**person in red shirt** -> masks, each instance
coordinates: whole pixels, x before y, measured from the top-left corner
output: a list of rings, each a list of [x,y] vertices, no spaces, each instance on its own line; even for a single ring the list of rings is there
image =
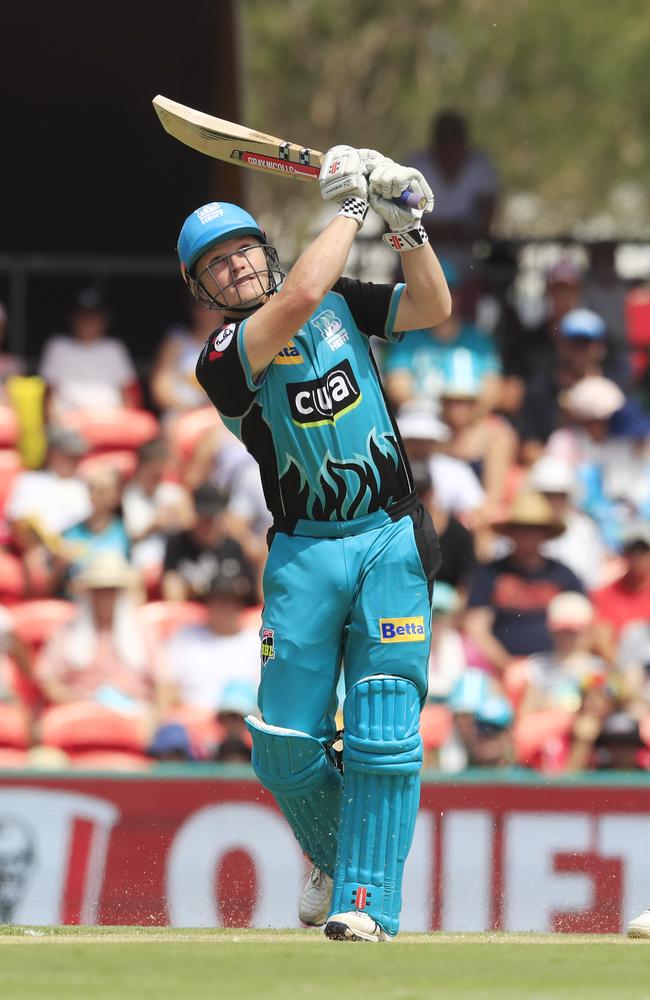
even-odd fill
[[[610,643],[615,644],[623,627],[634,621],[646,621],[650,619],[650,524],[641,521],[629,523],[624,530],[622,552],[624,571],[622,575],[612,583],[593,591],[591,598],[596,610],[598,620],[608,628]]]

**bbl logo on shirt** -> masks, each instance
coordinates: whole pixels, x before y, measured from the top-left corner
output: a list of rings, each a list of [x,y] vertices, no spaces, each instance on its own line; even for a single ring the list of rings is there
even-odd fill
[[[425,641],[426,635],[423,615],[414,617],[388,618],[379,620],[381,643],[414,642],[420,642]]]
[[[262,666],[265,666],[269,660],[275,658],[274,635],[274,629],[270,628],[264,628],[262,632],[261,645],[261,656]]]
[[[326,310],[309,321],[320,331],[323,338],[333,352],[345,344],[349,339],[349,334],[343,327],[341,321],[332,310]]]
[[[300,426],[317,426],[335,422],[339,417],[354,407],[361,401],[362,395],[349,361],[345,358],[339,366],[332,368],[319,378],[303,382],[288,383],[286,387],[293,422]]]

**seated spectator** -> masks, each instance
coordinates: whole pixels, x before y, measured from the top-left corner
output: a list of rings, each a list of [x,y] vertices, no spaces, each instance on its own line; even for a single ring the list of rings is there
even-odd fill
[[[625,326],[625,304],[629,286],[618,274],[616,264],[616,254],[617,244],[615,240],[604,239],[587,244],[588,267],[584,277],[583,293],[585,305],[600,315],[606,324],[607,332],[607,351],[604,363],[604,374],[625,389],[630,385],[630,358]]]
[[[121,516],[121,498],[122,482],[120,474],[116,469],[108,466],[101,466],[87,473],[86,478],[91,504],[90,516],[78,524],[65,530],[62,535],[65,555],[68,562],[67,577],[64,587],[69,591],[79,573],[98,552],[112,551],[119,554],[128,560],[130,555],[130,544]]]
[[[162,572],[167,536],[190,527],[193,519],[193,507],[191,495],[181,484],[165,478],[170,462],[170,451],[165,442],[159,438],[146,443],[139,448],[137,454],[137,464],[134,474],[124,488],[122,495],[122,508],[125,528],[131,543],[131,559],[133,566],[145,572],[150,570],[159,576]]]
[[[50,421],[63,412],[71,410],[125,405],[133,401],[132,396],[137,383],[137,374],[126,347],[121,341],[108,336],[110,317],[105,304],[96,289],[86,288],[77,293],[70,314],[70,334],[56,334],[47,339],[38,372],[47,384],[46,413]]]
[[[472,243],[488,236],[496,207],[500,186],[497,172],[488,154],[472,145],[467,121],[462,114],[449,108],[436,113],[432,119],[428,147],[413,155],[410,162],[423,173],[436,195],[436,212],[425,215],[423,222],[436,251],[454,261],[464,278],[470,276],[473,262]]]
[[[176,763],[195,762],[198,758],[188,733],[185,727],[178,723],[165,723],[158,727],[147,750],[147,754],[158,762],[163,763],[169,762]]]
[[[435,405],[429,401],[421,400],[407,403],[400,408],[397,417],[398,428],[410,462],[428,464],[437,506],[463,520],[474,520],[485,500],[485,494],[476,475],[466,462],[441,453],[440,446],[448,439],[449,429],[435,416]]]
[[[426,462],[411,462],[411,468],[415,492],[430,514],[439,539],[442,558],[442,563],[436,575],[436,587],[446,585],[455,588],[462,587],[476,565],[476,558],[472,534],[454,515],[442,509],[437,503],[429,466]]]
[[[519,264],[515,251],[507,242],[491,241],[489,254],[480,261],[481,291],[477,305],[476,320],[478,326],[493,335],[502,364],[502,386],[497,405],[498,412],[507,415],[514,423],[521,407],[525,384],[534,368],[529,368],[536,346],[532,340],[520,314],[516,299],[516,281],[518,276]]]
[[[257,701],[257,680],[254,685],[249,679],[230,680],[226,685],[220,698],[217,713],[217,719],[223,728],[224,734],[222,742],[229,740],[238,740],[246,745],[251,743],[250,736],[244,721],[247,716],[252,715],[260,716]]]
[[[388,344],[383,363],[384,382],[387,394],[396,408],[413,399],[439,400],[445,381],[452,379],[459,370],[471,367],[481,385],[479,403],[483,412],[493,409],[498,400],[501,385],[500,362],[493,337],[459,316],[458,276],[450,267],[444,267],[452,299],[452,310],[449,318],[434,328],[410,331],[400,342]]]
[[[429,659],[428,692],[428,701],[443,702],[448,699],[456,683],[468,667],[467,649],[462,635],[457,626],[457,619],[461,606],[460,597],[454,588],[436,578],[432,599],[431,642]]]
[[[204,483],[193,492],[194,523],[191,528],[170,534],[166,542],[163,577],[161,586],[163,598],[169,600],[203,600],[208,592],[211,581],[219,571],[234,578],[245,577],[249,582],[246,598],[252,606],[258,602],[256,587],[256,576],[239,542],[229,535],[227,516],[228,496],[209,483]]]
[[[529,465],[538,458],[551,435],[562,423],[560,395],[588,376],[601,375],[605,351],[605,324],[599,316],[590,310],[582,308],[569,311],[559,320],[551,364],[532,373],[527,383],[518,424],[525,464]]]
[[[87,485],[77,472],[79,460],[88,451],[85,442],[73,431],[50,426],[48,433],[48,446],[43,469],[20,472],[11,486],[5,509],[11,548],[22,557],[25,571],[26,587],[25,596],[35,597],[51,595],[57,592],[66,564],[61,539],[63,532],[90,516],[92,507]]]
[[[566,590],[582,592],[582,584],[571,570],[561,563],[544,556],[541,551],[543,543],[562,534],[564,526],[544,497],[536,493],[522,492],[515,498],[505,519],[495,524],[495,530],[510,539],[513,549],[508,555],[476,568],[471,581],[463,629],[499,674],[517,658],[547,651],[553,647],[546,622],[546,607],[555,595]]]
[[[623,574],[611,583],[591,592],[591,598],[594,604],[599,621],[606,626],[609,640],[610,656],[612,661],[616,661],[616,644],[623,628],[633,622],[647,622],[650,618],[650,525],[646,522],[632,522],[626,526],[622,534],[622,548]]]
[[[15,633],[13,629],[11,616],[7,609],[0,605],[0,703],[20,704],[21,700],[16,682],[18,675],[31,687],[34,680],[34,666],[30,650]],[[25,713],[29,712],[28,706],[24,705]]]
[[[556,538],[546,541],[541,548],[543,554],[568,566],[580,579],[587,589],[599,584],[606,562],[606,552],[601,535],[594,521],[576,508],[574,499],[577,495],[578,485],[576,474],[567,462],[552,454],[545,454],[531,467],[526,484],[534,491],[542,494],[565,525],[565,531]]]
[[[578,502],[581,509],[595,521],[604,540],[611,551],[620,549],[620,537],[624,524],[630,519],[650,515],[650,457],[645,440],[613,435],[612,421],[622,408],[625,400],[621,390],[612,381],[599,376],[591,376],[582,380],[561,396],[561,403],[569,424],[552,433],[547,445],[547,453],[561,458],[575,468],[579,484]]]
[[[606,675],[607,667],[603,660],[592,654],[594,610],[589,600],[582,594],[567,591],[556,595],[549,603],[546,616],[547,627],[551,635],[552,647],[548,652],[535,654],[522,662],[526,680],[525,694],[519,708],[519,715],[524,716],[532,712],[555,708],[561,708],[573,711],[579,707],[581,699],[581,685],[585,679],[599,674]]]
[[[251,758],[251,751],[250,744],[236,737],[227,737],[219,746],[215,755],[215,762],[221,763],[238,764],[250,764]]]
[[[225,562],[215,568],[207,584],[205,598],[208,610],[208,618],[205,624],[185,626],[174,633],[167,643],[167,651],[171,661],[177,701],[180,705],[206,709],[217,713],[232,700],[232,683],[246,687],[250,693],[248,707],[254,706],[260,671],[260,643],[258,629],[247,626],[244,612],[250,596],[250,579],[240,570],[232,574]]]
[[[601,674],[584,680],[581,704],[575,718],[568,748],[566,769],[570,771],[597,770],[632,770],[641,766],[640,754],[647,749],[640,732],[639,721],[630,710],[624,689],[615,679],[603,679]]]
[[[165,424],[187,411],[205,406],[206,395],[196,379],[195,370],[198,357],[209,335],[223,323],[222,313],[214,310],[208,310],[192,298],[188,304],[189,322],[187,326],[176,326],[166,334],[155,358],[149,381],[152,401],[161,414]]]
[[[483,671],[470,666],[457,681],[450,695],[448,703],[453,713],[454,726],[451,738],[440,750],[440,768],[445,771],[458,771],[468,767],[510,767],[513,761],[512,728],[514,713],[511,705],[501,692],[498,684]]]
[[[445,453],[468,463],[479,479],[485,492],[488,511],[496,512],[505,501],[511,471],[516,461],[518,449],[518,437],[511,424],[498,414],[486,412],[480,404],[481,384],[469,365],[466,372],[455,371],[443,385],[440,396],[442,421],[450,428],[450,436],[443,446]]]
[[[56,704],[77,701],[95,701],[117,711],[140,715],[152,721],[170,706],[169,670],[164,649],[141,623],[136,613],[133,588],[138,579],[124,557],[113,550],[95,553],[77,579],[78,614],[72,621],[56,631],[40,652],[36,666],[36,676],[49,701]]]

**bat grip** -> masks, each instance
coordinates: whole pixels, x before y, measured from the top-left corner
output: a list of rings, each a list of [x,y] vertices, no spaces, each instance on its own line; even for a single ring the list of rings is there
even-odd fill
[[[405,190],[399,197],[392,199],[393,201],[401,206],[420,210],[426,208],[426,199],[424,196]]]

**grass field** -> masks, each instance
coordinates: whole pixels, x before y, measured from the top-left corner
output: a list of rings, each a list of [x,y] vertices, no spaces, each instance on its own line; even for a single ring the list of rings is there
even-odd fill
[[[375,1000],[415,1000],[431,997],[440,1000],[560,1000],[650,1000],[650,943],[613,936],[550,936],[526,934],[405,934],[385,945],[326,942],[318,931],[193,930],[162,928],[38,928],[0,927],[0,999],[5,1000],[155,1000],[277,1000],[346,1000],[351,997]]]

